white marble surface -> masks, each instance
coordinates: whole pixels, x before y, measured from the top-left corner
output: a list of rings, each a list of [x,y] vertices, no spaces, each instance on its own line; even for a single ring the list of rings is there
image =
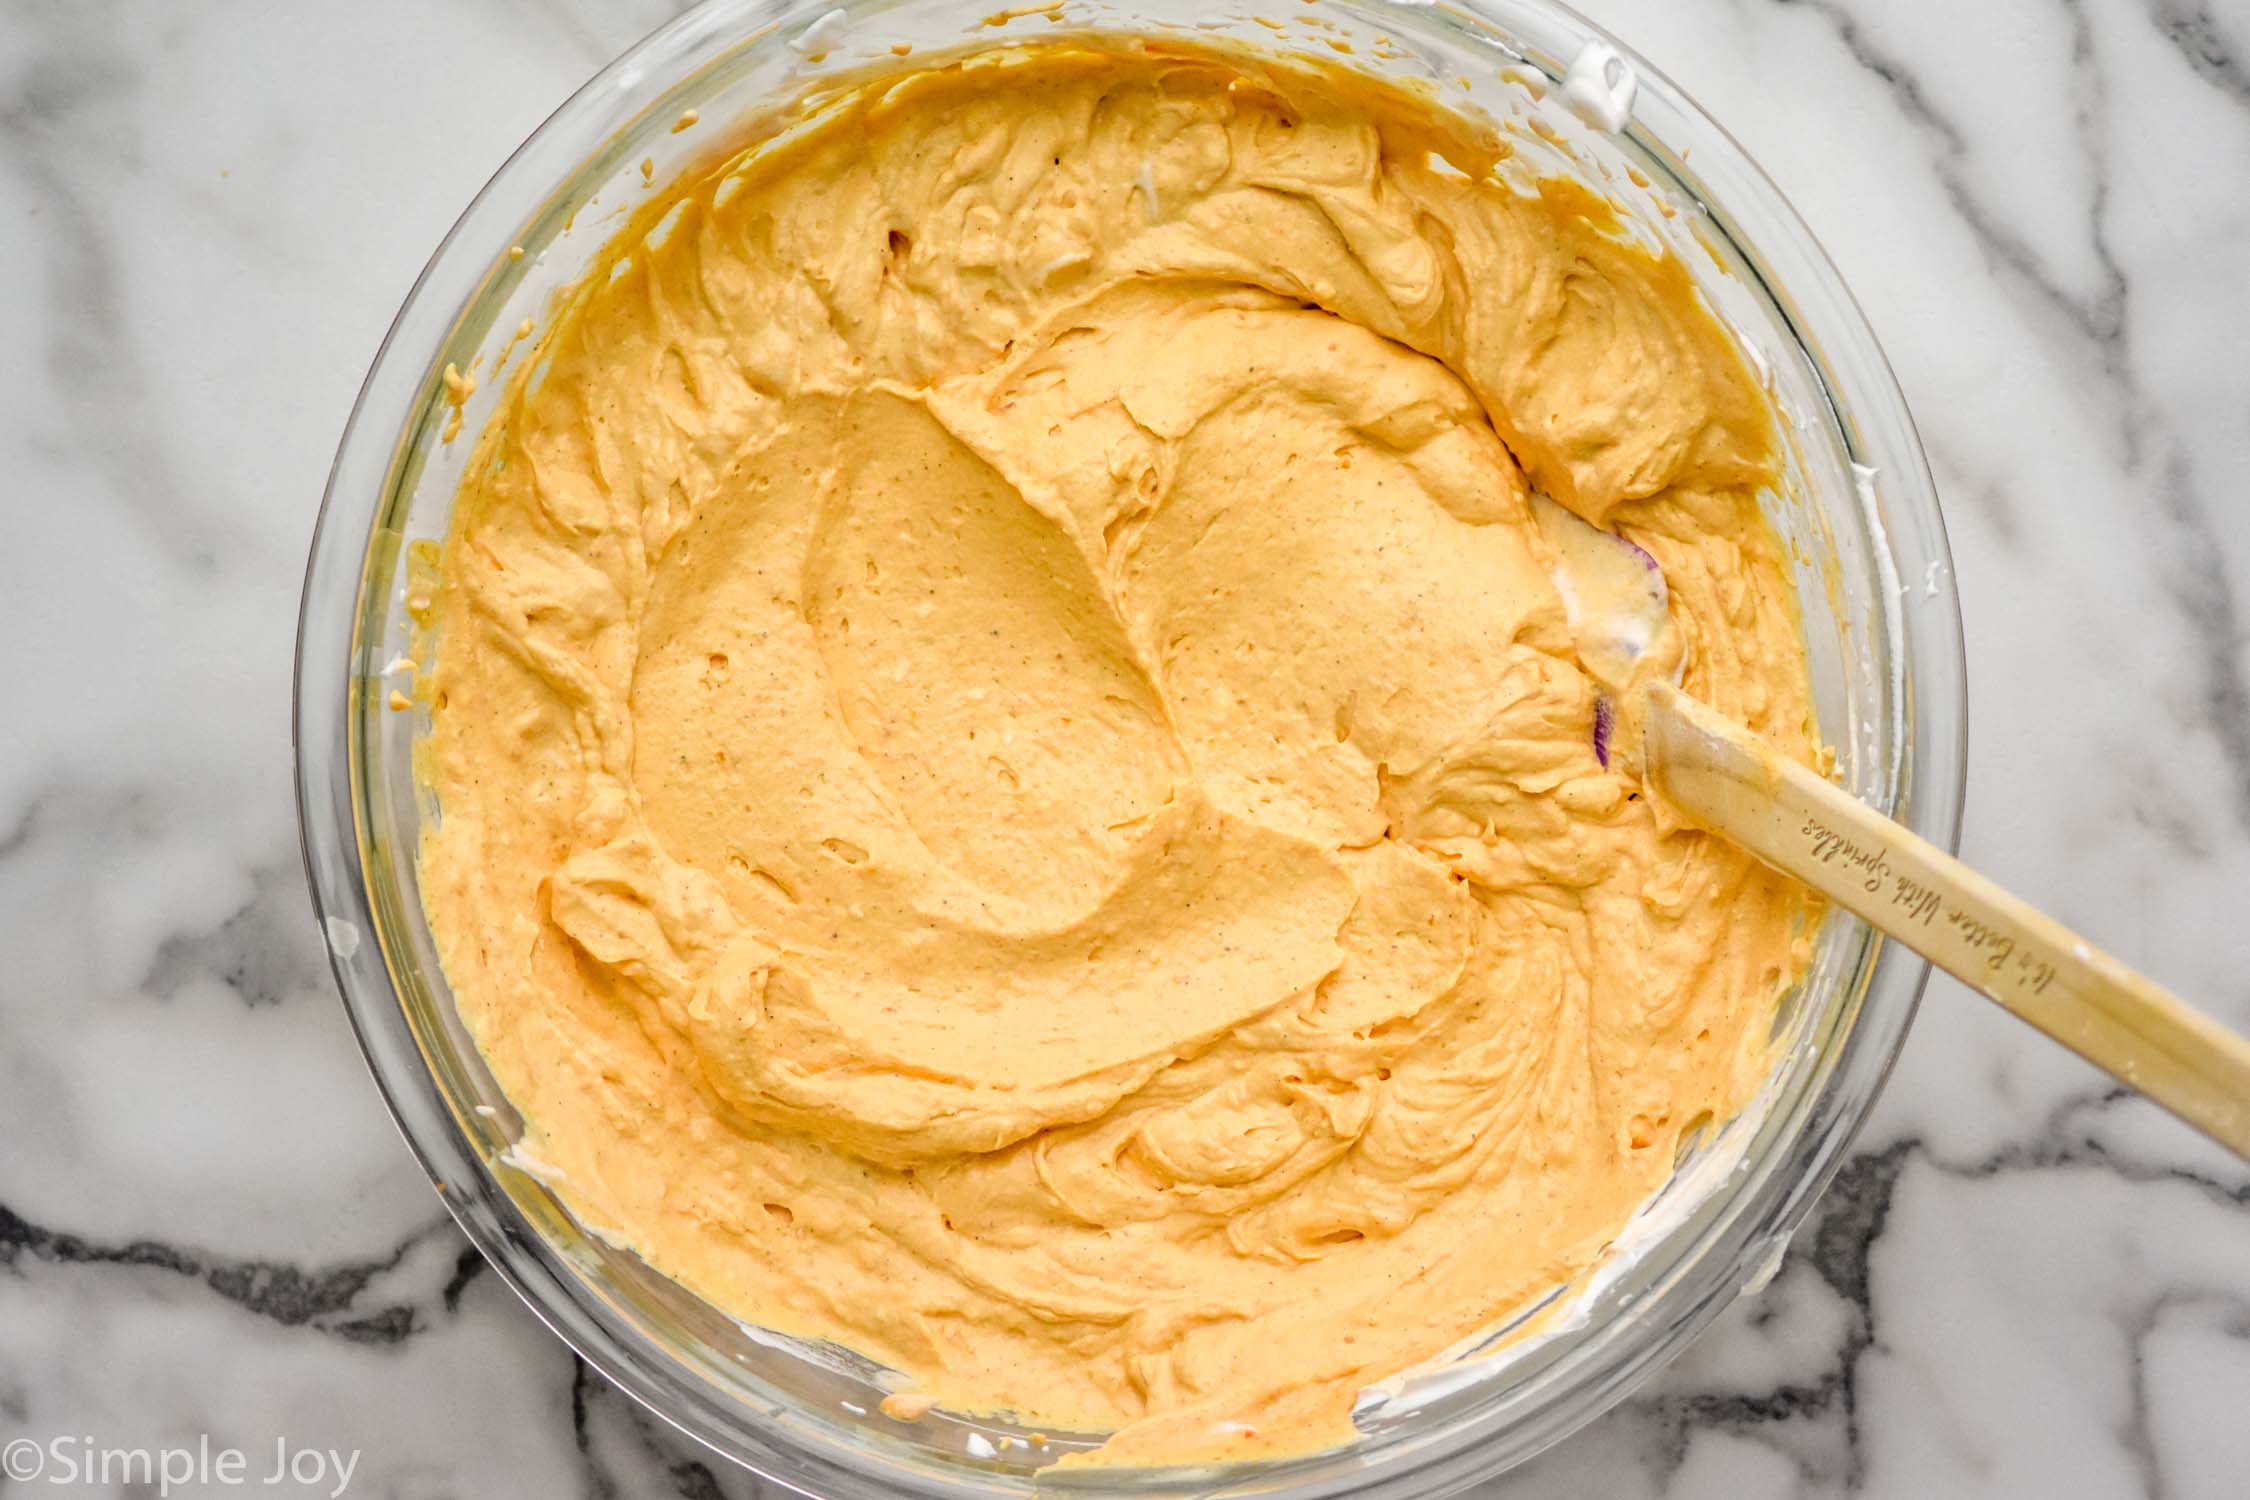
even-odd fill
[[[425,254],[496,162],[586,74],[664,16],[663,0],[419,0],[395,4],[10,1],[0,9],[0,623],[9,644],[0,769],[0,1438],[78,1433],[112,1446],[214,1439],[269,1468],[274,1442],[359,1450],[355,1496],[748,1495],[749,1479],[666,1434],[575,1362],[468,1252],[389,1126],[350,1039],[311,926],[294,837],[286,708],[299,571],[332,448],[367,361]],[[1966,849],[1977,862],[2205,1005],[2250,1026],[2250,4],[2240,0],[1592,0],[1595,12],[1711,105],[1799,204],[1854,285],[1909,391],[1947,501],[1967,617],[1974,710]],[[2137,1496],[2213,1500],[2250,1495],[2250,1174],[1948,982],[1938,982],[1872,1127],[1769,1290],[1742,1303],[1642,1396],[1490,1492],[1514,1496]]]

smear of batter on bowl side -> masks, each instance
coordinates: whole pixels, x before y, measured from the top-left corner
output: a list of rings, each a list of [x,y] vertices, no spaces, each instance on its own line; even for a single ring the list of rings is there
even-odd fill
[[[1746,857],[1667,820],[1594,744],[1600,697],[1574,642],[1532,489],[1647,548],[1669,579],[1671,626],[1650,659],[1702,698],[1809,757],[1807,673],[1788,572],[1755,495],[1776,481],[1772,414],[1681,265],[1627,241],[1602,200],[1562,180],[1525,195],[1494,180],[1492,136],[1353,73],[1156,44],[1078,42],[893,73],[651,194],[514,370],[466,472],[430,616],[428,781],[444,812],[420,853],[426,905],[459,1006],[573,1210],[731,1314],[865,1350],[949,1405],[1115,1432],[1101,1461],[1160,1462],[1292,1452],[1346,1440],[1355,1392],[1478,1331],[1587,1267],[1669,1171],[1683,1129],[1737,1109],[1765,1074],[1774,1000],[1802,969],[1808,898]]]

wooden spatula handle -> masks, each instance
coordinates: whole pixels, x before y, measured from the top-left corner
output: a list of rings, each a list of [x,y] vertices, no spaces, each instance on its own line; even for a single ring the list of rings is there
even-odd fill
[[[1775,752],[1753,733],[1673,688],[1648,689],[1643,738],[1648,779],[1684,816],[1824,894],[2245,1158],[2250,1160],[2250,1043],[1915,834],[1877,813],[1819,775]]]

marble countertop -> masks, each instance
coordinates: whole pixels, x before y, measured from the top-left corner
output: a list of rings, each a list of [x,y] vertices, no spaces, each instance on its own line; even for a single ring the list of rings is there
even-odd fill
[[[357,1453],[354,1496],[752,1495],[752,1480],[669,1433],[573,1360],[465,1246],[387,1120],[343,1018],[308,909],[294,829],[287,708],[300,568],[334,444],[374,347],[428,251],[493,167],[579,80],[666,15],[659,0],[20,3],[0,8],[1,619],[11,648],[0,763],[0,1441],[81,1433],[92,1446],[212,1442],[245,1450],[254,1480],[288,1447]],[[2250,7],[2241,0],[1581,0],[1714,109],[1800,206],[1853,285],[1909,393],[1947,505],[1965,610],[1974,716],[1965,850],[1975,862],[2206,1007],[2250,1027],[2250,105]],[[2250,1172],[1947,980],[1936,981],[1876,1117],[1776,1277],[1628,1404],[1483,1493],[1514,1496],[2240,1497],[2250,1492]]]

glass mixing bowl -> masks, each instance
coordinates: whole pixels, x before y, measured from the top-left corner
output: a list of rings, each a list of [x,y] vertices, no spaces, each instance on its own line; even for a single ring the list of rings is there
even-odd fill
[[[599,74],[537,131],[480,193],[430,260],[380,350],[343,437],[313,543],[300,622],[294,733],[307,867],[339,983],[371,1068],[402,1131],[469,1237],[551,1328],[608,1378],[696,1439],[772,1479],[835,1500],[1083,1490],[1178,1497],[1438,1494],[1521,1461],[1614,1403],[1766,1273],[1833,1172],[1897,1053],[1928,970],[1840,912],[1821,924],[1807,978],[1778,1008],[1779,1066],[1742,1116],[1696,1141],[1599,1270],[1551,1294],[1537,1323],[1497,1330],[1362,1399],[1357,1443],[1293,1461],[1223,1468],[1046,1471],[1041,1466],[1098,1438],[1060,1437],[1035,1447],[1010,1423],[940,1410],[910,1425],[874,1415],[888,1373],[852,1352],[744,1327],[582,1227],[512,1150],[522,1123],[462,1028],[423,917],[415,861],[420,829],[439,812],[412,772],[421,713],[391,711],[386,666],[406,645],[410,553],[444,537],[468,441],[446,444],[446,366],[490,356],[586,265],[608,232],[604,219],[725,131],[767,129],[806,90],[900,63],[891,44],[913,43],[914,57],[1099,31],[1155,34],[1317,58],[1409,82],[1513,132],[1517,172],[1573,171],[1619,201],[1633,232],[1672,243],[1767,380],[1788,434],[1788,481],[1767,508],[1795,554],[1818,716],[1845,786],[1941,845],[1956,841],[1965,758],[1964,663],[1946,542],[1932,484],[1903,399],[1865,321],[1810,233],[1742,149],[1660,74],[1576,14],[1548,0],[1342,0],[1213,8],[1206,0],[1071,0],[1042,12],[989,14],[995,0],[717,0],[661,29]],[[488,380],[463,414],[473,433],[500,382]]]

